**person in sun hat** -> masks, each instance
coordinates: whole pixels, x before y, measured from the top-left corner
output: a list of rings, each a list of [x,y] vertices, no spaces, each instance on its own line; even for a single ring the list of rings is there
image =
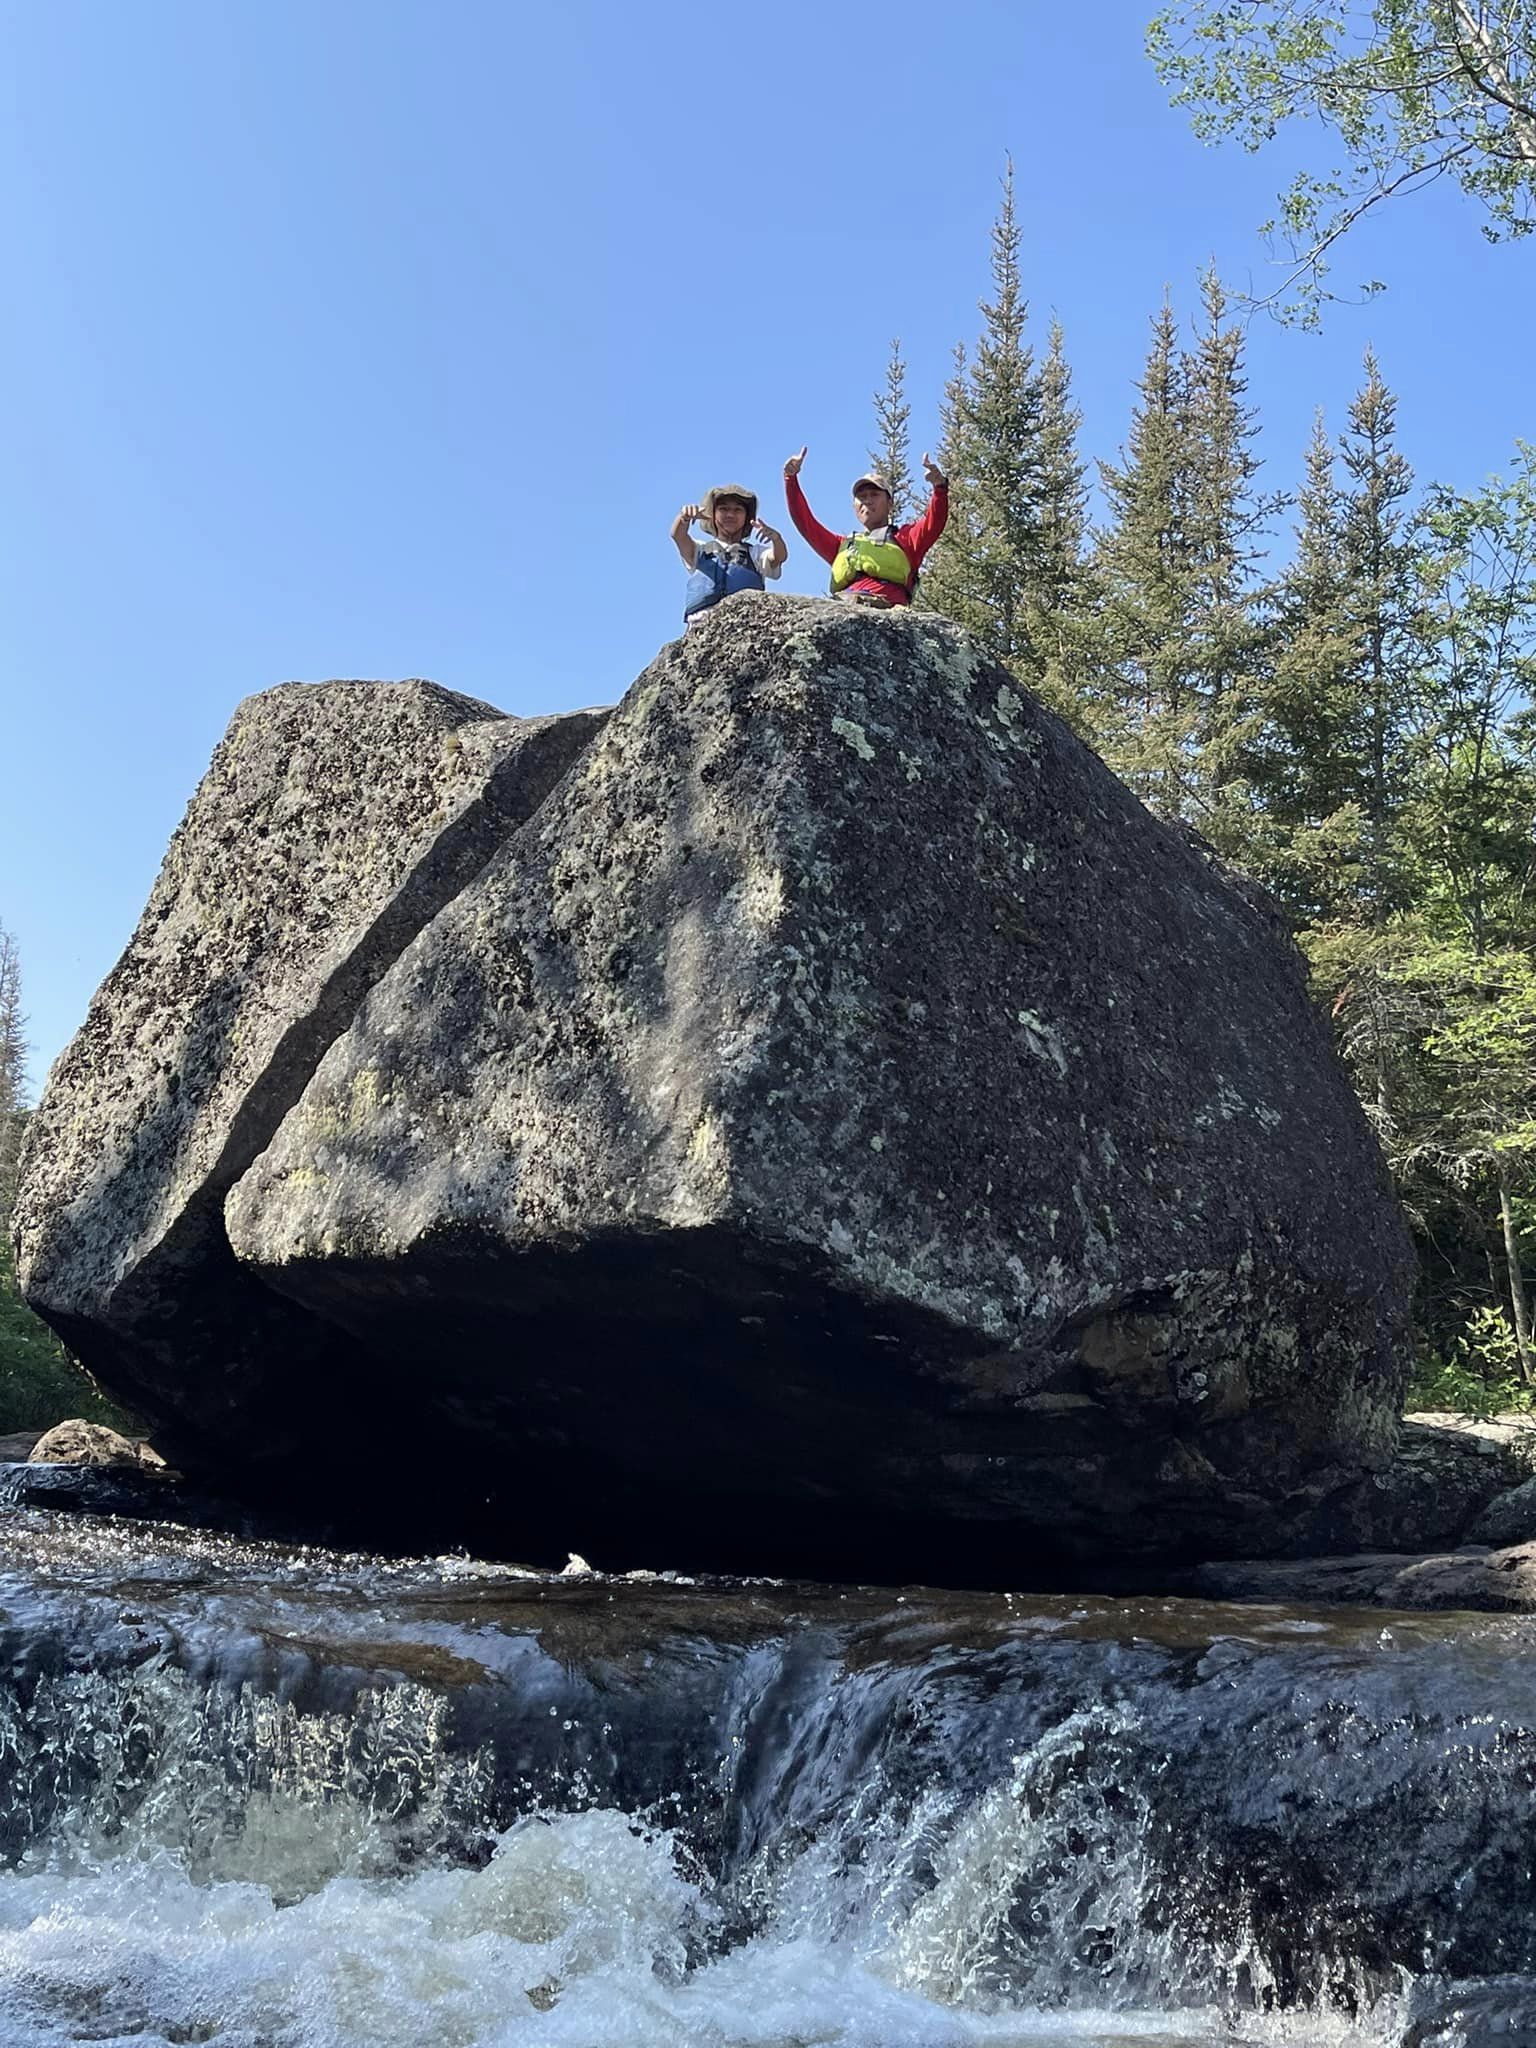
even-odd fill
[[[831,594],[852,601],[888,608],[910,605],[923,559],[945,529],[949,507],[947,479],[925,452],[922,458],[923,473],[932,493],[928,505],[917,519],[893,526],[894,500],[888,479],[875,470],[865,471],[852,485],[853,507],[859,530],[843,537],[822,526],[811,512],[798,477],[808,449],[804,447],[784,464],[786,498],[794,525],[813,550],[832,566]]]
[[[744,590],[763,591],[766,578],[778,579],[788,551],[781,534],[757,517],[757,495],[736,483],[712,487],[700,503],[683,505],[672,524],[671,537],[690,575],[685,593],[684,624],[691,626],[725,598]],[[697,522],[707,537],[696,541],[689,530]]]

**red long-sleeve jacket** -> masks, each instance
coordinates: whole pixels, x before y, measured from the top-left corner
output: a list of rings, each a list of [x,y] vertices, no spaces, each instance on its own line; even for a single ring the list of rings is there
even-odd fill
[[[918,518],[891,529],[890,538],[911,560],[915,577],[924,557],[943,532],[948,516],[948,494],[946,485],[934,487],[928,506]],[[835,533],[820,524],[810,510],[797,474],[784,479],[789,514],[798,532],[819,557],[831,564],[848,536]],[[877,593],[893,606],[910,603],[910,592],[902,587],[867,576],[856,578],[848,587],[851,591]]]

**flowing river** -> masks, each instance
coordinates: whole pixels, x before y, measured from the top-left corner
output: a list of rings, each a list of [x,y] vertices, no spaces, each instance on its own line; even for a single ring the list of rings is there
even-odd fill
[[[1536,1625],[1521,1619],[1203,1605],[1193,1601],[957,1594],[644,1577],[544,1576],[463,1559],[392,1561],[14,1504],[0,1516],[0,2048],[70,2043],[235,2048],[779,2048],[1234,2042],[1528,2048],[1536,2039]]]

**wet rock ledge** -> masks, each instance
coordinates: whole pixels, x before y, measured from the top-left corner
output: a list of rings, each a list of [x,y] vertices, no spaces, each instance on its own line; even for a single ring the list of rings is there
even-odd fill
[[[1393,1457],[1403,1372],[1410,1253],[1374,1144],[1306,996],[1299,960],[1265,905],[1143,809],[1087,749],[948,623],[794,598],[743,597],[660,655],[613,713],[518,721],[424,683],[289,685],[243,704],[175,839],[141,925],[52,1077],[32,1126],[16,1216],[25,1295],[182,1469],[269,1499],[424,1525],[500,1555],[554,1555],[574,1522],[610,1560],[1012,1584],[1081,1560],[1292,1555],[1337,1546]]]

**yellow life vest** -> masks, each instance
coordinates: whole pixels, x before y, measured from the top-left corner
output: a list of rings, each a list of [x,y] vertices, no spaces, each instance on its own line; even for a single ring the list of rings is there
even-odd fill
[[[908,589],[914,579],[913,564],[905,552],[890,538],[875,539],[863,532],[846,538],[832,565],[831,586],[834,593],[840,593],[858,579],[867,577]],[[884,531],[888,536],[893,529],[887,527]]]

